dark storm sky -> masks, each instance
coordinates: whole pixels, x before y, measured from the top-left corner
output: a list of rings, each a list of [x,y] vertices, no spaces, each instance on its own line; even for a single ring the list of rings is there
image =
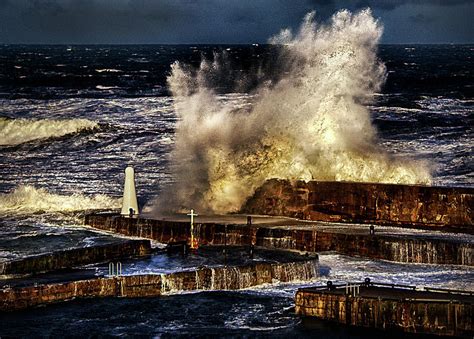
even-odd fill
[[[351,1],[331,0],[116,0],[0,0],[0,43],[197,43],[262,43],[285,27],[297,27],[305,13],[315,9],[319,18],[325,20],[338,9],[347,8],[353,10],[369,6],[373,9],[374,15],[382,20],[385,28],[383,43],[474,43],[474,0],[355,0]]]

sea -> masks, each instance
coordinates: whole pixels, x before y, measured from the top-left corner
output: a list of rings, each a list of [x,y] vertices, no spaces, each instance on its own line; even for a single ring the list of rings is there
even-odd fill
[[[170,158],[175,142],[175,131],[179,120],[167,81],[174,61],[198,67],[204,57],[211,60],[224,50],[232,67],[242,74],[260,69],[270,70],[275,60],[275,46],[264,45],[0,45],[0,262],[65,248],[84,247],[113,240],[110,235],[95,232],[82,226],[83,215],[89,210],[119,209],[125,166],[134,165],[140,206],[145,207],[176,181]],[[378,332],[349,328],[315,321],[308,323],[293,314],[294,294],[298,287],[324,284],[328,281],[362,281],[367,277],[380,282],[474,290],[474,271],[469,267],[442,265],[405,264],[351,257],[325,252],[320,257],[321,277],[315,281],[265,286],[239,291],[222,291],[174,294],[158,298],[77,300],[45,307],[0,315],[0,337],[19,336],[134,336],[157,337],[196,336],[273,337],[319,336],[333,338],[363,338],[380,336]],[[474,144],[474,45],[448,45],[379,45],[378,56],[387,68],[387,81],[369,104],[372,124],[376,127],[378,145],[390,154],[429,162],[433,185],[472,187],[474,176],[473,148]],[[238,103],[250,96],[257,84],[249,84],[242,93],[224,85],[218,88],[219,100]],[[171,262],[163,263],[168,269],[180,269]]]

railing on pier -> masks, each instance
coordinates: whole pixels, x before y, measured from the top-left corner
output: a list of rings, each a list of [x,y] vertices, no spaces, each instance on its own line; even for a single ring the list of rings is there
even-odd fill
[[[122,263],[120,262],[115,263],[111,262],[109,264],[109,276],[118,276],[122,275]]]
[[[303,288],[300,290],[312,291],[310,290],[318,291],[322,291],[326,290],[329,291],[340,290],[344,289],[346,295],[356,296],[360,294],[360,287],[383,287],[395,289],[403,289],[415,291],[426,292],[430,292],[450,294],[472,296],[474,296],[474,291],[459,290],[453,289],[440,288],[422,287],[418,287],[414,285],[399,284],[389,283],[373,282],[368,278],[363,282],[350,282],[335,284],[331,281],[328,281],[326,285],[315,286],[313,287]],[[410,300],[416,300],[420,301],[423,300],[427,301],[426,297],[422,299],[418,298],[410,298]],[[448,300],[436,299],[429,299],[433,301],[454,301],[450,299]]]

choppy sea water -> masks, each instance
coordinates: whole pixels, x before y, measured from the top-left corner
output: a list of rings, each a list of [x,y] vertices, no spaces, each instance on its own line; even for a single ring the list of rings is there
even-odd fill
[[[271,70],[273,49],[269,46],[0,46],[0,261],[62,248],[87,246],[107,240],[107,236],[90,232],[80,227],[82,211],[93,208],[117,208],[120,204],[124,167],[132,163],[137,173],[137,188],[142,206],[160,194],[164,188],[175,180],[169,159],[174,143],[177,118],[165,81],[175,59],[197,65],[203,54],[211,58],[214,51],[226,50],[235,68],[244,72],[253,70],[255,66]],[[472,45],[406,46],[380,46],[379,56],[386,64],[388,72],[387,82],[370,107],[373,122],[377,128],[381,146],[390,153],[430,161],[435,185],[471,186],[473,181],[473,109],[474,103]],[[239,292],[200,293],[142,300],[86,300],[3,316],[1,335],[31,334],[37,326],[44,335],[57,335],[66,325],[60,320],[64,314],[72,314],[67,329],[76,333],[142,334],[147,335],[199,333],[205,334],[266,335],[308,334],[307,330],[291,312],[293,293],[303,283]],[[327,280],[361,280],[367,276],[377,281],[453,288],[474,289],[474,274],[471,269],[448,266],[418,265],[401,265],[379,261],[363,260],[334,255],[322,255],[321,260],[322,278],[313,283],[323,283]],[[252,101],[249,92],[231,92],[223,85],[219,99],[240,106]],[[339,330],[321,325],[324,334],[338,336]],[[104,313],[96,318],[87,314],[90,307]],[[149,266],[138,266],[137,272],[150,270]],[[170,269],[169,263],[154,263]],[[58,324],[53,326],[39,325],[44,322]],[[362,333],[351,333],[362,338]]]

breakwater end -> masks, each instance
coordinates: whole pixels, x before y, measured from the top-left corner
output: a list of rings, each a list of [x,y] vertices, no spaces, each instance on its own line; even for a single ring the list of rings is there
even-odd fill
[[[449,336],[472,337],[474,333],[474,292],[453,291],[438,289],[430,289],[418,290],[413,286],[408,286],[366,283],[357,283],[341,285],[334,285],[329,281],[327,286],[298,289],[295,298],[295,309],[296,313],[309,319],[316,318],[340,323],[348,325],[420,334],[431,334]]]

